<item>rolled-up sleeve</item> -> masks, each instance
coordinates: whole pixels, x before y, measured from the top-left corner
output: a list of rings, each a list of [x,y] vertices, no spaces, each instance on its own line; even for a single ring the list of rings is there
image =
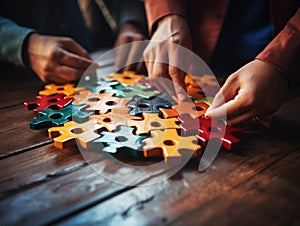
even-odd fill
[[[291,80],[299,80],[300,78],[300,46],[300,9],[298,9],[296,13],[289,21],[284,28],[266,47],[256,58],[262,60],[266,61],[270,63],[276,67],[281,71]]]
[[[148,24],[150,35],[152,35],[156,28],[156,23],[162,18],[169,15],[173,14],[182,15],[180,16],[186,17],[186,5],[184,0],[145,0],[145,7]]]
[[[22,53],[23,47],[24,42],[27,36],[34,31],[33,29],[22,27],[10,20],[2,17],[0,17],[0,60],[3,62],[9,62],[14,64],[14,65],[26,67],[23,61]]]

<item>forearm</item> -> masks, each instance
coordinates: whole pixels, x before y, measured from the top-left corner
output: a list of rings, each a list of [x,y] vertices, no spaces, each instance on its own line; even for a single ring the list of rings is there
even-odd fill
[[[300,46],[300,8],[296,13],[289,21],[284,28],[269,44],[256,58],[267,62],[271,64],[291,81],[300,79],[300,69],[299,62],[300,64],[299,58]],[[298,72],[297,74],[293,73],[292,72],[294,66],[297,66]]]
[[[29,34],[33,32],[33,29],[23,27],[19,26],[12,21],[8,19],[1,17],[0,18],[0,44],[1,42],[0,49],[0,60],[4,62],[9,62],[14,64],[18,66],[25,66],[22,55],[23,48],[24,42]]]

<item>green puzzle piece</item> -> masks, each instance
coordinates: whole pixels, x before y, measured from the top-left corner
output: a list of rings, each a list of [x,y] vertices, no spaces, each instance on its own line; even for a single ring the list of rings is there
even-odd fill
[[[79,123],[81,123],[87,120],[90,115],[94,113],[90,112],[86,112],[82,110],[88,106],[86,105],[74,105],[70,104],[65,107],[59,110],[55,110],[48,108],[38,112],[38,116],[31,120],[29,124],[31,129],[38,130],[38,129],[54,127],[62,126],[73,118],[73,120]]]

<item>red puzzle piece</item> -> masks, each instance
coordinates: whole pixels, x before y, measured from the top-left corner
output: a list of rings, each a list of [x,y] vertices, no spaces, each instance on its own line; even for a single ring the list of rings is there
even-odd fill
[[[226,125],[220,122],[214,121],[214,127],[211,127],[212,121],[211,119],[205,118],[200,118],[200,127],[199,132],[197,136],[200,140],[202,144],[203,145],[207,144],[208,140],[215,139],[217,139],[221,141],[224,148],[228,150],[232,150],[233,146],[240,142],[240,139],[232,135],[232,133],[241,133],[242,129],[241,128],[233,127],[226,126]],[[223,133],[221,133],[225,128],[225,131],[224,136],[220,135]]]
[[[36,100],[32,100],[24,102],[24,106],[26,110],[34,110],[34,115],[36,116],[38,115],[38,111],[43,110],[50,107],[51,108],[55,108],[53,109],[59,110],[66,106],[72,102],[72,99],[70,98],[63,98],[66,96],[63,94],[57,94],[53,95],[49,95],[51,96],[43,95],[39,95]]]

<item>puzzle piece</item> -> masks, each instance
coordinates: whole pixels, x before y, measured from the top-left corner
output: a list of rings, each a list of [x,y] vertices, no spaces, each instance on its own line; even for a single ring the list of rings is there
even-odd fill
[[[168,109],[164,108],[159,108],[160,112],[161,111],[164,118],[169,118],[178,117],[179,115],[188,114],[195,118],[198,117],[200,117],[204,115],[209,106],[207,103],[203,102],[196,103],[185,101],[186,102],[182,102],[178,105],[174,105],[172,108]]]
[[[64,126],[60,127],[53,127],[48,129],[48,132],[49,138],[54,138],[54,146],[58,148],[62,149],[68,146],[76,144],[75,143],[75,139],[79,142],[82,147],[86,148],[90,148],[93,140],[94,140],[100,137],[100,135],[96,133],[100,130],[101,126],[97,124],[95,120],[90,120],[81,124],[80,124],[73,121],[70,121],[64,124]]]
[[[74,87],[74,84],[57,85],[53,84],[49,84],[45,86],[45,90],[39,92],[39,95],[47,95],[49,96],[54,94],[58,94],[60,93],[66,95],[68,97],[73,97],[74,93],[78,91],[84,90],[84,88],[82,87],[77,87],[79,88]]]
[[[144,85],[132,86],[123,86],[121,85],[118,89],[116,95],[119,96],[126,98],[131,98],[135,96],[139,96],[143,98],[147,98],[147,99],[158,94],[158,91],[155,90],[155,88]]]
[[[186,75],[185,80],[185,82],[186,86],[201,87],[204,85],[213,86],[219,86],[219,84],[215,76],[211,75],[193,76],[195,75]]]
[[[159,92],[159,93],[163,93],[165,91],[160,88],[162,87],[157,86],[157,85],[154,80],[147,77],[145,77],[143,78],[140,80],[139,80],[137,85],[147,85],[149,87],[153,88]]]
[[[145,144],[143,148],[145,157],[154,156],[162,156],[167,162],[171,160],[177,160],[183,157],[187,157],[187,158],[198,155],[201,148],[201,146],[197,144],[197,138],[194,136],[180,137],[178,134],[176,129],[169,129],[165,130],[155,130],[151,131],[151,137],[144,139],[143,142]]]
[[[125,85],[125,86],[137,84],[139,80],[145,77],[144,75],[139,75],[132,71],[126,71],[122,73],[115,73],[113,74],[107,78],[105,79],[108,81],[113,81],[111,80],[117,81],[123,85]]]
[[[168,101],[164,99],[159,97],[154,97],[149,99],[145,99],[135,96],[137,97],[133,97],[129,103],[128,102],[127,107],[131,108],[131,110],[128,114],[135,115],[143,113],[160,113],[159,109],[157,109],[161,107],[165,108],[169,108],[172,106]]]
[[[127,121],[127,125],[131,127],[136,127],[136,134],[139,135],[146,135],[150,133],[150,131],[164,129],[176,129],[180,128],[178,124],[177,125],[178,120],[176,118],[164,119],[161,118],[156,114],[143,113],[143,120],[138,121],[132,120]]]
[[[207,97],[197,99],[193,99],[194,103],[199,103],[203,102],[209,105],[211,105],[212,102],[214,97],[206,96]]]
[[[26,110],[34,110],[34,115],[37,116],[38,116],[38,112],[47,108],[61,109],[66,106],[72,102],[72,99],[70,98],[63,98],[66,96],[63,94],[57,94],[55,95],[48,96],[46,95],[39,95],[36,100],[32,100],[24,102],[24,106]]]
[[[38,130],[38,129],[54,127],[61,126],[65,123],[71,120],[72,116],[72,105],[68,105],[60,110],[55,110],[48,108],[44,110],[38,112],[38,116],[31,120],[29,124],[31,129]]]
[[[87,109],[88,105],[82,104],[84,105],[72,105],[72,120],[78,123],[82,123],[88,120],[89,116],[93,114],[93,112],[86,112],[85,110]]]
[[[227,149],[228,150],[232,150],[232,149],[236,144],[240,142],[240,139],[232,135],[232,133],[241,133],[242,129],[235,127],[230,127],[220,122],[216,121],[214,121],[214,126],[216,127],[211,127],[212,122],[211,119],[206,118],[202,117],[204,118],[200,118],[200,125],[199,132],[197,136],[200,140],[202,144],[202,145],[206,145],[210,138],[211,139],[216,139],[221,141],[223,147]],[[225,130],[224,138],[221,134],[222,130],[223,132]]]
[[[108,144],[108,146],[103,148],[103,151],[112,153],[116,153],[118,148],[129,148],[136,151],[142,151],[142,144],[141,140],[145,138],[143,137],[134,135],[133,132],[133,128],[132,128],[125,126],[120,126],[118,131],[112,132],[107,132],[105,131],[101,132],[102,137],[95,140],[94,143],[96,143],[103,142]]]
[[[108,90],[112,92],[114,90],[113,88],[118,85],[119,85],[119,82],[115,81],[106,81],[102,79],[97,79],[99,80],[85,81],[79,84],[81,85],[86,89],[87,89],[94,93],[98,94],[102,92],[108,91]]]
[[[200,87],[188,86],[187,88],[187,92],[190,97],[194,99],[204,98],[205,96],[204,92],[203,91]]]
[[[129,120],[136,120],[135,123],[138,120],[142,120],[142,118],[140,117],[128,115],[128,110],[126,114],[115,113],[118,112],[116,109],[112,109],[116,111],[114,111],[107,113],[103,115],[93,115],[89,117],[92,119],[97,120],[97,123],[101,125],[104,128],[109,131],[112,131],[117,130],[117,127],[123,125],[127,125]]]
[[[178,118],[180,122],[180,124],[179,126],[181,127],[184,134],[185,135],[195,135],[197,134],[200,127],[199,118],[194,118],[190,116],[192,115],[186,114],[182,114],[184,115],[180,115]]]
[[[75,98],[73,103],[78,105],[82,104],[86,104],[90,106],[86,109],[89,111],[95,111],[97,115],[98,114],[104,114],[106,113],[110,110],[115,108],[119,108],[125,106],[129,101],[130,100],[126,98],[122,98],[114,97],[114,93],[104,93],[96,94],[89,92],[91,91],[84,90],[75,95]]]

